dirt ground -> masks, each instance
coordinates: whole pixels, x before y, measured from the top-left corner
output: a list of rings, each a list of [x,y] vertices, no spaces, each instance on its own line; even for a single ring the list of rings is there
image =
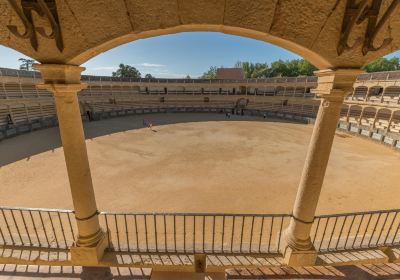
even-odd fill
[[[229,120],[220,114],[159,114],[110,119],[85,124],[88,152],[99,210],[120,211],[266,213],[290,213],[296,192],[313,126],[250,117],[234,116]],[[398,208],[400,204],[400,190],[397,185],[400,180],[400,153],[366,139],[337,133],[318,208],[319,214]],[[57,127],[20,136],[0,142],[0,205],[49,208],[72,208],[66,170]],[[153,130],[143,127],[143,119],[154,123]]]

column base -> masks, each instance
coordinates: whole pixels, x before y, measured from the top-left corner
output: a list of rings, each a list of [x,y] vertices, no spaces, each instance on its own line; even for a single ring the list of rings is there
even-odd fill
[[[313,246],[310,250],[298,250],[289,246],[285,248],[283,263],[289,266],[311,266],[315,265],[317,258],[317,253]]]
[[[94,266],[98,265],[104,254],[105,249],[107,248],[108,244],[107,234],[103,234],[97,243],[89,247],[80,247],[75,244],[70,250],[71,256],[71,260],[72,264],[82,266]]]

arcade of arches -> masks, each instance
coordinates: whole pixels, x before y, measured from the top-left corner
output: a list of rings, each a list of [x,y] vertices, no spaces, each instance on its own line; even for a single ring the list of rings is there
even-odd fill
[[[293,217],[285,233],[285,262],[293,265],[314,263],[316,255],[310,240],[310,232],[335,132],[344,98],[351,92],[355,79],[361,72],[360,67],[377,58],[399,49],[400,43],[400,6],[398,0],[328,0],[324,1],[306,0],[256,0],[252,1],[238,0],[125,0],[115,1],[39,0],[35,1],[21,0],[9,0],[0,2],[0,44],[24,53],[40,62],[36,67],[42,74],[43,84],[37,86],[54,93],[62,141],[74,205],[79,234],[77,242],[71,251],[73,263],[96,265],[104,253],[106,236],[99,223],[79,108],[77,93],[86,87],[80,80],[82,69],[79,65],[100,53],[127,42],[158,35],[189,31],[215,31],[252,38],[275,44],[300,55],[318,67],[318,85],[314,92],[321,97],[321,102],[293,209]]]

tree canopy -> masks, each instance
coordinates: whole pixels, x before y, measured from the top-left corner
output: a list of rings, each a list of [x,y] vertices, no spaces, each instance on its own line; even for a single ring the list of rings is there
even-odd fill
[[[202,76],[199,78],[204,79],[216,79],[217,75],[217,67],[215,66],[211,66],[208,71],[204,72]]]
[[[127,78],[141,78],[141,73],[134,67],[129,65],[121,64],[123,63],[119,64],[119,69],[118,67],[117,71],[112,73],[112,77]]]
[[[32,70],[32,66],[36,61],[32,59],[20,58],[17,60],[20,61],[20,65],[19,69],[22,70],[30,71]]]
[[[239,61],[233,66],[236,68],[243,68],[245,79],[255,78],[284,77],[311,76],[314,71],[318,70],[314,65],[303,59],[283,60],[279,59],[268,65],[268,63],[256,63],[245,61]],[[400,70],[400,57],[394,57],[389,59],[382,57],[364,66],[363,69],[367,72],[372,72],[393,71]],[[204,72],[200,78],[205,79],[216,79],[217,66],[211,66],[208,71]]]
[[[313,75],[313,72],[318,69],[307,61],[302,59],[295,59],[291,60],[286,60],[288,61],[279,60],[272,62],[270,66],[268,63],[256,63],[245,61],[239,61],[233,66],[236,68],[243,68],[245,79],[256,78],[281,77],[293,77],[303,75]],[[201,78],[206,79],[215,79],[216,77],[217,67],[213,66],[209,68],[209,70],[202,75]]]
[[[148,79],[155,79],[155,77],[153,76],[149,73],[145,75],[145,78]]]
[[[400,70],[400,62],[398,57],[394,57],[390,59],[382,57],[364,66],[363,69],[364,70],[369,73],[374,72],[391,71]]]

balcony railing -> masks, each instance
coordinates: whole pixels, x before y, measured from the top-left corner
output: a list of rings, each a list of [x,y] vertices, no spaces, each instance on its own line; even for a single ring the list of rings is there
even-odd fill
[[[115,213],[101,212],[99,217],[102,227],[108,231],[108,250],[120,252],[147,253],[155,252],[160,253],[202,253],[221,254],[225,253],[242,254],[277,254],[281,245],[283,231],[288,225],[291,215],[285,214],[215,214],[185,213]],[[311,239],[317,251],[322,252],[330,252],[395,246],[400,245],[400,209],[316,216],[311,232]],[[77,231],[73,211],[66,210],[0,207],[0,245],[11,246],[68,249],[73,245]]]

